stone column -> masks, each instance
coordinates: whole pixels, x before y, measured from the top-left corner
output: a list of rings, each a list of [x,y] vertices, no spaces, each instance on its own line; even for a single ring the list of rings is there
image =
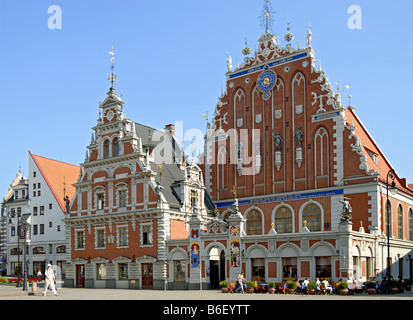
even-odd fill
[[[242,246],[241,237],[244,232],[243,227],[245,220],[242,216],[238,209],[238,201],[236,198],[233,207],[232,212],[226,222],[229,224],[229,240],[230,264],[229,281],[236,281],[238,276],[242,270]]]
[[[193,212],[191,217],[189,221],[190,234],[189,238],[190,252],[190,269],[189,290],[202,290],[202,265],[201,256],[203,256],[203,249],[201,245],[201,235],[203,223],[203,219],[199,216],[197,204],[193,208]]]
[[[341,220],[338,227],[339,237],[339,244],[340,266],[340,273],[339,277],[345,280],[353,276],[352,255],[351,249],[352,247],[352,239],[351,235],[352,227],[352,222],[347,220]]]

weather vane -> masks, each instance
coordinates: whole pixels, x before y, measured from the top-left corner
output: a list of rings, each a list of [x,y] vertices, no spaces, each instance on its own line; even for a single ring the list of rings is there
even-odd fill
[[[284,38],[289,44],[294,38],[294,37],[292,33],[290,32],[291,28],[290,26],[291,22],[288,22],[287,25],[287,33],[286,33]]]
[[[262,13],[260,17],[259,17],[261,20],[261,25],[260,25],[264,30],[265,28],[265,34],[268,34],[270,29],[271,28],[272,28],[273,23],[272,14],[273,12],[271,6],[270,0],[264,0],[264,3]]]
[[[114,88],[114,81],[115,83],[117,81],[117,77],[118,76],[114,75],[114,56],[113,45],[112,47],[112,51],[109,52],[109,53],[111,56],[111,65],[110,70],[111,68],[111,73],[109,74],[107,74],[108,79],[111,83],[111,88]]]

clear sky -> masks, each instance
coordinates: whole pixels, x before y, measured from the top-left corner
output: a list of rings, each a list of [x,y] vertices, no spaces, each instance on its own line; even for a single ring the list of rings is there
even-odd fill
[[[252,52],[263,32],[259,20],[264,0],[86,0],[1,0],[0,61],[0,193],[2,198],[20,167],[26,177],[28,172],[28,151],[38,155],[74,164],[82,163],[98,114],[99,97],[105,98],[111,84],[107,80],[110,64],[109,50],[114,46],[117,81],[115,88],[119,93],[122,88],[125,103],[124,112],[127,117],[137,122],[161,129],[167,124],[182,121],[184,132],[205,131],[206,120],[201,115],[207,111],[211,118],[226,78],[226,50],[232,57],[234,66],[243,59],[242,50],[246,36]],[[346,84],[351,84],[352,103],[357,114],[400,177],[404,177],[413,184],[413,153],[411,138],[413,80],[412,41],[413,21],[411,17],[413,2],[405,0],[383,1],[361,0],[299,0],[279,1],[271,0],[274,16],[273,33],[283,39],[289,21],[294,37],[293,46],[297,47],[297,39],[304,46],[309,22],[312,30],[312,45],[332,86],[339,79],[343,105],[348,103]],[[51,29],[49,23],[54,12],[48,14],[48,8],[54,4],[61,8],[61,29]],[[350,28],[356,21],[355,11],[348,12],[351,5],[357,5],[361,12],[361,29]],[[191,138],[189,133],[184,141],[187,146]]]

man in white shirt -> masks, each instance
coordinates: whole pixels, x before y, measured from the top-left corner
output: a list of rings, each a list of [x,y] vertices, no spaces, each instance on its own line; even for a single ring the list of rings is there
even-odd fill
[[[47,270],[45,272],[45,288],[43,294],[43,296],[46,296],[47,291],[50,285],[50,288],[55,296],[57,296],[58,295],[56,290],[54,282],[55,282],[55,277],[51,264],[48,264]]]

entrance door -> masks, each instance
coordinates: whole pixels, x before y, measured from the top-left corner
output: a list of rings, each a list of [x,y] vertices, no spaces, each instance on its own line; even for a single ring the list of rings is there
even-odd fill
[[[142,266],[142,288],[151,289],[153,288],[153,264],[151,263],[143,263]]]
[[[76,287],[79,288],[84,288],[84,270],[85,266],[83,265],[76,265]]]
[[[213,289],[219,288],[219,266],[219,261],[216,261],[210,260],[210,284]]]

